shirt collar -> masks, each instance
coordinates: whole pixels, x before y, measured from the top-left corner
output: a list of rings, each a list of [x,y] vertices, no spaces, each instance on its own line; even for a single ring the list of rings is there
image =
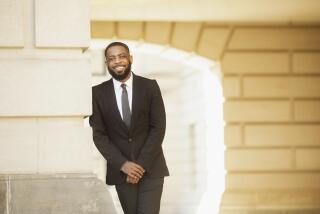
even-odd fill
[[[124,82],[126,85],[126,87],[131,88],[132,88],[133,75],[132,71],[131,74],[129,78],[126,82]],[[113,78],[112,78],[114,86],[116,89],[120,89],[121,87],[122,82],[119,81]]]

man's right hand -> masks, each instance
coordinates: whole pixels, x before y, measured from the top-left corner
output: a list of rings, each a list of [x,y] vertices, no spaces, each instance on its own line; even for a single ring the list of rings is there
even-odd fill
[[[127,183],[136,184],[140,181],[140,178],[136,178],[136,179],[129,176],[127,176],[126,181]]]
[[[123,172],[129,176],[135,179],[142,178],[143,175],[145,171],[141,166],[135,163],[130,161],[127,161],[122,165],[121,170]]]

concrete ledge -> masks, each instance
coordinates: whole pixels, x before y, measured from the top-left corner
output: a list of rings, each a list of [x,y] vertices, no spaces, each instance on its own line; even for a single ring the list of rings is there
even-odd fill
[[[0,184],[0,212],[4,214],[41,214],[45,213],[56,214],[95,214],[116,213],[112,199],[105,184],[92,175],[86,174],[68,174],[34,175],[1,175]]]

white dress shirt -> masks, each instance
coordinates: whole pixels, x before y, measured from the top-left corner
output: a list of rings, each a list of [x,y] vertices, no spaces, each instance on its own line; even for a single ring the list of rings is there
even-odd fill
[[[121,98],[122,94],[122,90],[123,90],[121,86],[122,82],[118,81],[113,78],[114,91],[115,91],[117,105],[120,113],[121,114],[121,118],[123,119],[122,108],[122,102]],[[130,111],[132,112],[132,85],[133,75],[131,72],[130,78],[123,84],[126,84],[126,87],[128,95]]]

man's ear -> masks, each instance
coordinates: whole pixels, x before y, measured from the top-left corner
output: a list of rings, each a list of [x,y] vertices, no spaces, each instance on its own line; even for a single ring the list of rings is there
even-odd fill
[[[133,58],[131,54],[129,57],[130,64],[131,63],[133,62]]]

